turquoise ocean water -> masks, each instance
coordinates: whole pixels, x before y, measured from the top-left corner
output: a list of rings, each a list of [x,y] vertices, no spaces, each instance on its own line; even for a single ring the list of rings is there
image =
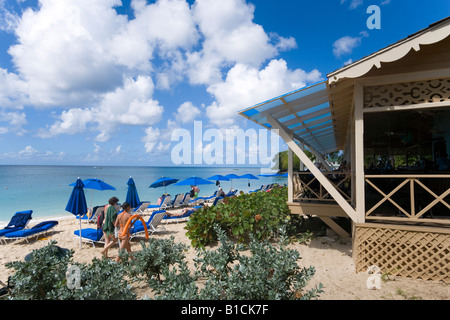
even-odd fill
[[[5,225],[16,211],[33,210],[33,218],[61,217],[74,215],[64,210],[74,187],[68,186],[79,177],[83,180],[91,178],[98,178],[113,186],[117,189],[102,191],[85,189],[87,205],[90,206],[92,197],[92,206],[107,204],[108,199],[113,196],[118,197],[121,203],[125,201],[127,190],[127,182],[130,176],[134,178],[141,201],[150,201],[154,204],[163,192],[165,188],[149,188],[150,184],[161,177],[165,176],[182,180],[189,177],[194,176],[205,178],[218,174],[225,175],[232,173],[239,175],[250,173],[256,176],[261,173],[259,168],[245,168],[189,167],[139,167],[107,166],[103,167],[83,166],[24,166],[2,165],[0,169],[0,225]],[[272,177],[259,177],[260,180],[239,179],[231,181],[221,181],[221,185],[226,192],[232,187],[245,192],[259,188],[263,184],[275,182],[282,184],[286,183],[286,178]],[[200,185],[200,196],[210,196],[217,188],[214,180],[212,185]],[[189,192],[190,186],[167,186],[167,192],[174,196],[179,193]]]

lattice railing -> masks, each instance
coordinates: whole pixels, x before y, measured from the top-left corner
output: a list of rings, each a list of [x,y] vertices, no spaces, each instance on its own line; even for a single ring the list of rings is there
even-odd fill
[[[295,172],[293,175],[294,200],[312,200],[324,202],[335,201],[313,174],[309,172]],[[346,172],[329,171],[325,172],[322,172],[330,182],[342,195],[347,201],[351,202],[350,182],[351,184],[351,172]]]
[[[382,220],[406,220],[404,219],[415,220],[420,219],[421,222],[429,221],[450,224],[450,205],[446,197],[450,196],[450,174],[422,175],[418,175],[366,175],[365,178],[368,188],[366,188],[366,220],[384,219]],[[377,201],[374,203],[367,200],[370,192],[375,192],[378,196]],[[437,211],[437,204],[440,204],[439,212],[444,214],[433,215],[433,211]],[[387,210],[385,204],[389,202],[394,210]],[[389,212],[395,212],[389,216]],[[446,217],[449,219],[443,219],[440,217]]]
[[[410,277],[415,279],[434,280],[450,283],[450,234],[449,230],[444,228],[436,229],[419,227],[416,231],[411,227],[393,226],[388,225],[370,224],[359,224],[355,228],[355,240],[353,248],[356,268],[356,272],[366,272],[367,268],[374,266],[380,268],[382,273]]]

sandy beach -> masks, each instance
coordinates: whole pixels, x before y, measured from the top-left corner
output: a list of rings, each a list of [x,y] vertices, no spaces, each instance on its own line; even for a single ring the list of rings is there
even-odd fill
[[[313,286],[322,282],[324,293],[320,294],[320,299],[327,300],[401,300],[410,299],[433,300],[450,300],[450,286],[440,282],[417,280],[399,277],[392,277],[387,281],[381,283],[381,288],[377,290],[368,289],[366,283],[368,275],[364,273],[356,274],[351,253],[352,249],[350,241],[328,235],[330,236],[314,237],[308,245],[296,243],[289,245],[299,251],[302,258],[299,262],[300,266],[308,267],[312,265],[316,268],[316,273],[309,285]],[[31,239],[29,243],[25,241],[17,241],[4,244],[0,244],[0,280],[5,282],[12,271],[4,266],[9,261],[23,260],[26,255],[33,250],[47,245],[50,240],[54,240],[61,247],[75,250],[74,260],[81,262],[90,262],[94,257],[101,258],[102,245],[95,246],[84,244],[79,249],[79,242],[74,239],[73,232],[79,228],[78,220],[69,215],[66,217],[58,219],[59,224],[54,228],[54,232],[47,237],[41,237],[37,239]],[[185,235],[185,222],[165,224],[165,229],[158,233],[153,234],[153,238],[167,238],[174,236],[176,241],[189,245],[190,249],[186,254],[187,261],[191,261],[197,252],[190,245],[190,241]],[[140,250],[139,238],[134,238],[132,242],[132,250]],[[110,256],[115,257],[119,251],[117,245],[110,250]],[[82,228],[91,227],[95,228],[95,224],[82,223]],[[137,292],[139,297],[143,296],[144,292]],[[33,221],[29,224],[34,225],[38,221]]]

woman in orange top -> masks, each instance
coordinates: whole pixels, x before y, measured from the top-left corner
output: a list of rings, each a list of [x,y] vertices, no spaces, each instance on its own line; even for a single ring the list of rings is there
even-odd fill
[[[124,249],[126,249],[130,254],[131,252],[130,237],[129,229],[125,231],[125,227],[128,221],[131,217],[130,210],[131,212],[131,206],[128,202],[124,202],[122,206],[123,210],[117,217],[116,221],[115,222],[115,227],[120,227],[119,233],[120,245],[119,254]],[[120,262],[120,256],[116,257],[116,261]]]

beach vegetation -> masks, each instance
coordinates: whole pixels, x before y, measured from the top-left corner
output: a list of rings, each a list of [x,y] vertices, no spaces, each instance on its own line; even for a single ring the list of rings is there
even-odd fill
[[[298,264],[300,257],[298,251],[287,248],[287,237],[281,231],[278,243],[271,243],[267,240],[257,240],[252,236],[248,244],[239,244],[229,238],[218,224],[214,228],[220,242],[215,249],[198,249],[195,261],[187,261],[185,254],[186,246],[175,242],[173,236],[169,239],[152,239],[149,243],[141,242],[142,250],[132,253],[132,260],[127,252],[120,263],[105,258],[101,259],[94,258],[91,263],[82,263],[74,262],[72,249],[63,255],[56,255],[56,242],[52,241],[46,246],[33,252],[32,258],[27,261],[16,261],[8,263],[7,267],[15,270],[11,278],[13,287],[7,299],[18,300],[133,300],[138,298],[132,287],[136,282],[144,280],[148,285],[148,291],[154,300],[242,300],[247,299],[256,300],[307,299],[317,298],[322,291],[321,285],[305,291],[306,285],[315,273],[314,267],[300,268]],[[74,268],[79,271],[79,280],[73,282],[68,271]]]
[[[13,287],[8,298],[14,300],[84,300],[91,299],[102,300],[135,299],[136,295],[131,291],[131,287],[123,276],[124,272],[121,265],[107,259],[93,259],[91,263],[77,263],[73,261],[73,253],[72,249],[65,254],[60,254],[55,241],[50,241],[48,245],[33,251],[31,257],[28,261],[15,261],[7,263],[6,267],[15,271],[11,278]],[[67,273],[69,266],[76,266],[80,271],[80,281],[78,286],[72,287],[69,282],[70,278]]]
[[[276,246],[266,240],[262,241],[252,238],[248,245],[238,244],[231,240],[217,224],[214,228],[219,238],[219,246],[214,250],[199,249],[195,260],[195,272],[191,273],[185,260],[181,261],[176,265],[167,265],[162,268],[163,281],[148,282],[155,293],[155,299],[184,300],[283,300],[306,300],[317,298],[322,291],[322,284],[308,290],[304,290],[306,285],[315,273],[314,267],[300,268],[298,262],[300,255],[297,250],[287,249],[287,237],[282,237]],[[250,253],[243,254],[244,249]]]
[[[192,245],[197,248],[200,248],[210,244],[218,239],[214,226],[219,225],[221,229],[225,231],[227,235],[240,243],[248,243],[251,236],[259,240],[271,238],[287,225],[291,219],[290,211],[287,205],[287,187],[276,187],[267,192],[257,192],[246,194],[241,193],[238,197],[233,197],[225,198],[223,202],[215,206],[206,206],[193,213],[187,223],[185,228]]]

